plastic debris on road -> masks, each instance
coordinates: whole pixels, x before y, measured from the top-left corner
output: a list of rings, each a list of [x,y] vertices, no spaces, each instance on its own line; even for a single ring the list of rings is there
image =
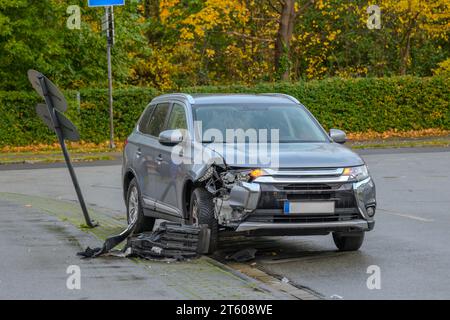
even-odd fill
[[[134,235],[133,231],[135,227],[135,223],[130,224],[127,228],[118,235],[107,238],[102,248],[96,248],[92,249],[88,247],[84,252],[79,252],[78,255],[84,258],[94,258],[99,256],[110,255],[122,257],[136,256],[147,259],[163,259],[168,258],[178,260],[191,259],[208,252],[208,247],[210,235],[210,231],[206,225],[198,226],[189,226],[166,222],[162,222],[154,232],[146,232]],[[115,247],[127,239],[127,243],[125,247],[122,251],[110,251]]]

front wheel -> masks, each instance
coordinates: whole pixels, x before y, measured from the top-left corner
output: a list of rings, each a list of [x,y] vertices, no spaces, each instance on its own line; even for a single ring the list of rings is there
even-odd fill
[[[364,239],[364,232],[358,232],[341,234],[341,233],[334,232],[333,235],[333,239],[336,246],[339,250],[340,251],[356,251],[360,248],[363,243]]]
[[[190,221],[192,225],[198,226],[204,224],[206,224],[210,230],[210,240],[208,253],[212,253],[217,250],[218,246],[218,222],[215,217],[213,197],[207,190],[201,187],[197,187],[193,192],[191,196],[190,209]]]
[[[136,226],[134,232],[135,233],[139,233],[147,231],[152,231],[155,223],[155,219],[150,217],[145,216],[143,211],[142,198],[140,190],[138,186],[135,178],[130,182],[127,194],[127,216],[128,224],[130,224],[137,220]]]

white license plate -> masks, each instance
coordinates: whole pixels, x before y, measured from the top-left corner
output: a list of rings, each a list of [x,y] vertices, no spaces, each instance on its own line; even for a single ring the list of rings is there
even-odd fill
[[[284,204],[284,213],[287,214],[333,214],[335,211],[335,201],[326,201],[308,202],[304,202],[286,201]]]

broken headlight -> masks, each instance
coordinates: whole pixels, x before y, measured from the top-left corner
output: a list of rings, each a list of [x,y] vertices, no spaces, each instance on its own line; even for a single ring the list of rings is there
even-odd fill
[[[266,174],[266,172],[262,169],[238,169],[236,170],[231,170],[225,173],[222,173],[221,176],[223,182],[226,187],[231,188],[232,188],[235,183],[240,182],[250,182],[254,180],[258,177]]]
[[[247,170],[243,170],[236,173],[236,179],[240,181],[247,182],[248,182],[252,181],[261,176],[266,174],[264,170],[262,169],[251,169]]]

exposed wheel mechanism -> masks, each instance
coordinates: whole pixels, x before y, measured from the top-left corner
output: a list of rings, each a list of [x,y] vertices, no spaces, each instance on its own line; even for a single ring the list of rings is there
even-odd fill
[[[137,219],[137,224],[134,233],[139,233],[147,231],[152,231],[155,223],[155,218],[144,216],[142,196],[140,190],[138,186],[135,178],[133,178],[129,185],[127,193],[127,218],[128,224],[130,224]]]
[[[336,246],[339,250],[340,251],[357,251],[361,246],[363,244],[365,232],[344,233],[344,234],[336,232],[334,232],[333,235],[333,239]]]
[[[213,197],[207,190],[202,187],[198,187],[193,191],[191,195],[190,208],[190,220],[191,224],[196,226],[204,224],[207,225],[211,232],[210,236],[210,240],[208,253],[212,253],[218,249],[218,222],[215,217]]]

